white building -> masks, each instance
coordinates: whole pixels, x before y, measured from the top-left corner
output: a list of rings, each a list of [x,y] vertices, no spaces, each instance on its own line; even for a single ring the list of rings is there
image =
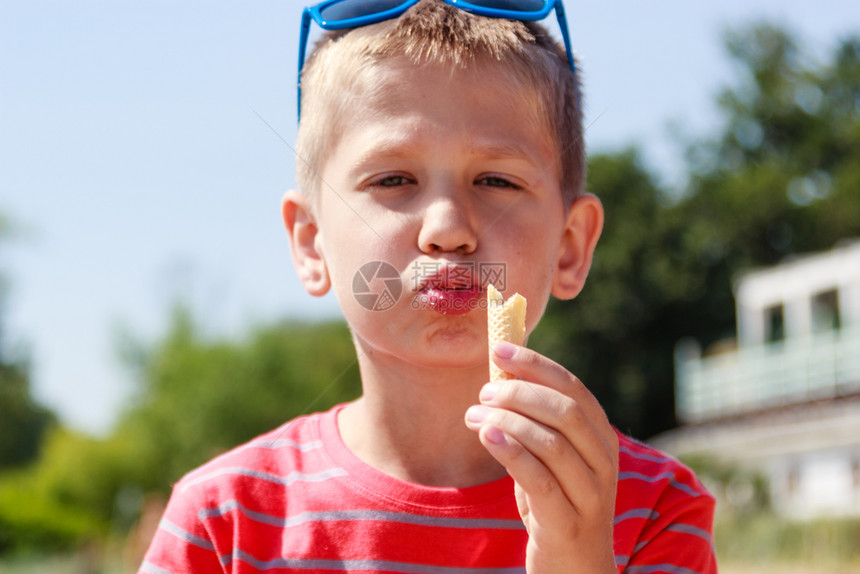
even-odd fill
[[[774,509],[790,517],[805,518],[822,515],[860,515],[860,241],[841,245],[829,252],[801,257],[777,266],[743,275],[734,286],[737,309],[737,344],[730,350],[703,357],[695,342],[680,342],[676,354],[676,405],[678,417],[684,426],[653,441],[676,455],[706,454],[761,471],[769,480]]]

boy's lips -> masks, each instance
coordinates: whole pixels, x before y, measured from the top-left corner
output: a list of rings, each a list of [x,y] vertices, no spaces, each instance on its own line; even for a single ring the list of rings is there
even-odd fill
[[[429,288],[418,293],[417,300],[421,306],[428,307],[443,315],[457,315],[464,314],[473,309],[478,308],[482,297],[482,290],[479,285],[466,288]]]
[[[419,307],[428,307],[437,312],[444,315],[457,315],[464,314],[480,305],[483,289],[475,280],[472,267],[449,265],[442,268],[432,275],[425,278],[420,284],[416,298]]]

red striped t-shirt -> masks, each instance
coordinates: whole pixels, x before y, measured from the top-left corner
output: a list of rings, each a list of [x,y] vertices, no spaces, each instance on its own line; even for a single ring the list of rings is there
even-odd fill
[[[369,572],[450,574],[523,573],[527,534],[518,514],[510,477],[471,488],[441,488],[416,485],[393,478],[361,462],[342,442],[335,421],[342,404],[327,412],[300,417],[213,460],[183,477],[177,484],[140,571],[147,574],[204,572],[208,573]],[[620,450],[614,538],[617,571],[627,573],[716,574],[716,566],[711,535],[714,501],[688,468],[658,451],[619,434]]]

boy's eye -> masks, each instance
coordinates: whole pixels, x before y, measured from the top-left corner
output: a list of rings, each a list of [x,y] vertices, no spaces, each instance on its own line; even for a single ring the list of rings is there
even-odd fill
[[[513,189],[517,190],[522,188],[520,186],[509,181],[503,178],[495,176],[486,176],[481,178],[476,181],[477,184],[482,185],[493,187],[504,187]]]
[[[374,182],[374,185],[381,187],[395,187],[405,185],[410,183],[408,179],[401,175],[392,175],[383,178]]]

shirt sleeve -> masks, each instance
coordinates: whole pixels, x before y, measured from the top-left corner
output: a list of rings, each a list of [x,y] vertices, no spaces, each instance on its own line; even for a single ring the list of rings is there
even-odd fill
[[[713,540],[713,520],[715,508],[715,499],[704,488],[693,495],[673,500],[668,504],[657,506],[654,519],[642,533],[641,537],[628,561],[623,564],[618,564],[620,573],[627,574],[663,573],[670,574],[717,574],[717,565]]]
[[[204,524],[198,519],[198,512],[201,506],[190,493],[184,493],[180,482],[175,488],[149,548],[139,569],[139,574],[181,574],[226,572],[214,543]]]

